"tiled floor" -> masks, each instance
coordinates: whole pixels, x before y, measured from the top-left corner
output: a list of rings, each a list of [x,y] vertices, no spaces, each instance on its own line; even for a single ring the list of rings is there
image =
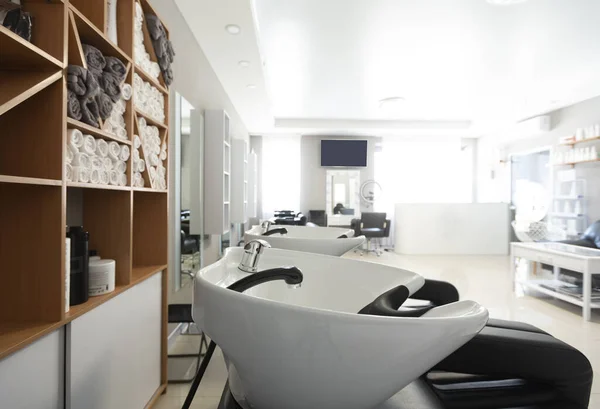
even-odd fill
[[[596,374],[600,373],[600,312],[593,312],[591,322],[584,322],[581,316],[581,309],[566,303],[550,299],[540,299],[515,292],[509,266],[509,257],[413,256],[401,256],[391,253],[385,253],[379,258],[373,255],[362,257],[352,253],[346,256],[392,265],[417,272],[425,277],[449,281],[458,288],[462,299],[473,299],[488,307],[491,317],[526,322],[535,325],[579,349],[589,358]],[[216,409],[226,378],[226,371],[220,350],[211,362],[192,407],[196,409]],[[187,385],[169,385],[167,392],[159,401],[156,409],[180,409],[189,388]],[[600,409],[600,379],[595,379],[590,405],[590,409]],[[195,345],[183,345],[191,348]]]

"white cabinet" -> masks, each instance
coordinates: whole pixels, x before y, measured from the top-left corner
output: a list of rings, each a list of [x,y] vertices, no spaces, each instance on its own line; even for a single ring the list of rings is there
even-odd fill
[[[224,110],[206,110],[204,115],[205,129],[204,160],[205,164],[204,181],[204,233],[217,235],[226,234],[230,231],[231,189],[231,148],[230,119]]]
[[[0,361],[0,407],[14,409],[64,409],[64,329],[62,328],[38,340],[29,346],[15,353]]]
[[[256,153],[252,150],[249,155],[248,166],[248,205],[247,218],[257,218],[258,188],[258,157]]]
[[[231,215],[232,223],[246,223],[248,219],[248,158],[248,145],[246,141],[237,139],[233,139],[232,148],[232,166],[231,209]]]
[[[144,408],[160,385],[161,365],[161,282],[162,274],[157,274],[144,281],[73,321],[70,330],[70,356],[67,362],[67,367],[70,377],[70,383],[67,394],[71,409],[127,409]]]

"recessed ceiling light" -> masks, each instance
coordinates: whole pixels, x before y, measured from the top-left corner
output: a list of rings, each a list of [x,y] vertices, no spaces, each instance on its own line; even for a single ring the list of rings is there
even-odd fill
[[[238,62],[238,65],[241,67],[246,68],[250,66],[250,62],[245,60],[242,60]]]
[[[489,4],[496,5],[504,6],[508,5],[512,5],[526,2],[528,0],[486,0]]]
[[[230,34],[235,35],[239,34],[241,32],[241,28],[237,25],[233,24],[230,24],[225,26],[226,31]]]
[[[249,89],[255,89],[257,86],[254,84],[248,84],[247,87]]]

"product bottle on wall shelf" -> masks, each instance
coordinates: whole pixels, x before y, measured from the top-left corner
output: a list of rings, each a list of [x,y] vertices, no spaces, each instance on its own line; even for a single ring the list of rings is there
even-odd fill
[[[88,250],[89,244],[89,233],[85,231],[82,226],[70,226],[68,236],[71,241],[71,258],[70,281],[70,305],[72,306],[84,303],[89,299],[89,254]]]

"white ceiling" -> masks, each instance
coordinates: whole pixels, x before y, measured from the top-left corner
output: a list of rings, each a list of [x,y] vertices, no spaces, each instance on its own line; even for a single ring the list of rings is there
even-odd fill
[[[556,109],[600,94],[600,0],[531,0],[514,6],[495,6],[480,0],[175,0],[247,126],[252,132],[372,132],[434,134],[444,133],[476,136],[494,127]],[[379,108],[379,99],[396,96],[406,99],[392,114]],[[223,27],[233,23],[242,27],[241,35],[232,36]],[[252,64],[247,68],[238,67],[238,60],[248,60]],[[258,85],[255,89],[247,89],[248,84]]]

